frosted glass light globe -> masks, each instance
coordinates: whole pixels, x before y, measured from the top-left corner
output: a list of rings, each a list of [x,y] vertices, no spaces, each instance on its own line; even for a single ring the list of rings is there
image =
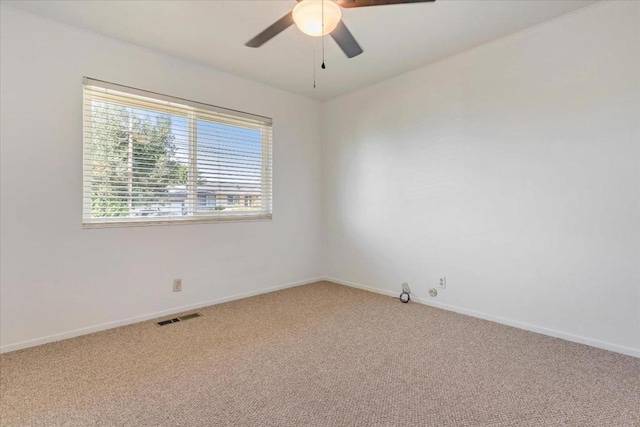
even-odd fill
[[[341,9],[337,4],[330,0],[302,0],[294,7],[292,16],[297,27],[305,34],[316,37],[323,36],[330,33],[334,30],[341,19]],[[324,16],[324,32],[323,29],[323,14]]]

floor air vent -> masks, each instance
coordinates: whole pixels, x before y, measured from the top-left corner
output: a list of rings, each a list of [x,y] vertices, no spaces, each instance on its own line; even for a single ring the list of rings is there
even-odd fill
[[[160,326],[163,326],[169,324],[175,323],[186,320],[202,316],[198,313],[193,313],[187,315],[181,316],[174,318],[158,322],[156,323]]]

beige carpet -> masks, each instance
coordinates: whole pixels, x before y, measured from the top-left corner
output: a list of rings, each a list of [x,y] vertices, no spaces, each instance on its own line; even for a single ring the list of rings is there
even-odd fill
[[[0,356],[1,398],[1,421],[4,426],[383,426],[640,426],[640,360],[412,303],[405,305],[392,298],[323,282],[202,309],[202,317],[162,327],[150,321]]]

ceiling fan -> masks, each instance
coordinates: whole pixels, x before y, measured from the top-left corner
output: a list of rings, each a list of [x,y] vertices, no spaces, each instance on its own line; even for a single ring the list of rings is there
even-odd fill
[[[284,30],[294,24],[305,34],[315,37],[330,34],[349,59],[363,53],[362,49],[341,19],[341,8],[350,8],[411,3],[433,2],[437,0],[297,0],[298,4],[288,13],[245,44],[247,47],[258,48]]]

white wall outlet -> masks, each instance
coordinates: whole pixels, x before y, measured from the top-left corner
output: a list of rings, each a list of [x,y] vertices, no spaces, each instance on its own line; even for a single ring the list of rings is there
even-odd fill
[[[181,292],[182,290],[182,279],[174,279],[173,284],[173,292]]]
[[[439,277],[438,286],[438,288],[445,289],[446,287],[446,283],[447,281],[446,276],[443,275]]]

